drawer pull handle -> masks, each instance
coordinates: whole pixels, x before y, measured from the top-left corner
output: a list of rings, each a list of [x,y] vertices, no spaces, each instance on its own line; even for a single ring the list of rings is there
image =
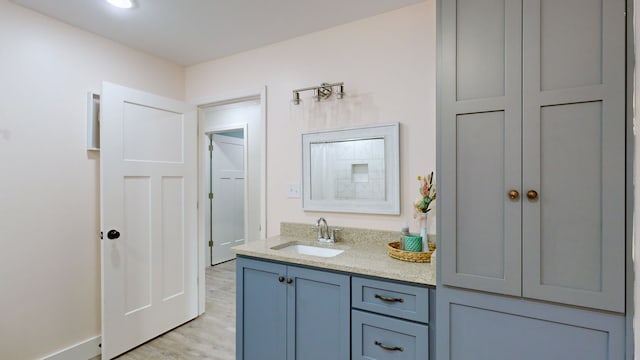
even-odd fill
[[[374,297],[381,300],[385,302],[398,302],[402,303],[405,301],[401,298],[393,298],[387,297],[377,294],[375,294]]]
[[[385,350],[390,351],[398,351],[402,352],[404,351],[402,347],[394,346],[388,346],[378,341],[374,341],[374,344],[379,347]]]

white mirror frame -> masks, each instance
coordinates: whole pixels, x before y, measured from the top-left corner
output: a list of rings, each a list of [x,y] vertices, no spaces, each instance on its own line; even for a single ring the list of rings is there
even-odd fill
[[[399,122],[391,124],[379,124],[368,126],[334,130],[326,130],[307,132],[302,133],[302,154],[303,184],[302,188],[303,198],[303,211],[319,211],[353,213],[400,215],[400,157],[399,134]],[[365,139],[384,138],[385,148],[385,190],[387,195],[385,200],[317,200],[311,199],[311,184],[310,147],[313,143]]]

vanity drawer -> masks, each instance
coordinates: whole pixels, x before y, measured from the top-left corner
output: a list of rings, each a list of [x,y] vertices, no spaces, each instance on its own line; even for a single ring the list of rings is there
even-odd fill
[[[364,312],[357,310],[352,310],[352,360],[361,359],[374,360],[378,359],[393,360],[425,360],[429,358],[428,333],[428,326],[407,321]]]
[[[379,313],[425,323],[429,322],[429,297],[427,288],[363,278],[356,277],[352,277],[352,307],[360,309]]]

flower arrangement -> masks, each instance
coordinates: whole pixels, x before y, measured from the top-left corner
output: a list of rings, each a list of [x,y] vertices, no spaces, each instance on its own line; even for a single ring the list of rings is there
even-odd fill
[[[429,207],[432,202],[436,199],[436,191],[435,186],[433,183],[433,170],[427,177],[418,176],[417,180],[420,181],[421,185],[419,191],[421,196],[417,198],[414,204],[415,213],[414,214],[414,219],[419,215],[425,214],[430,211]]]

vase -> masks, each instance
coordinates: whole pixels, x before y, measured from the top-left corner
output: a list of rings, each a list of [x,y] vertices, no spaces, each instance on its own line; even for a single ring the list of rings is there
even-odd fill
[[[423,213],[421,214],[420,215],[420,235],[422,238],[422,251],[425,252],[429,251],[427,233],[427,213]]]

